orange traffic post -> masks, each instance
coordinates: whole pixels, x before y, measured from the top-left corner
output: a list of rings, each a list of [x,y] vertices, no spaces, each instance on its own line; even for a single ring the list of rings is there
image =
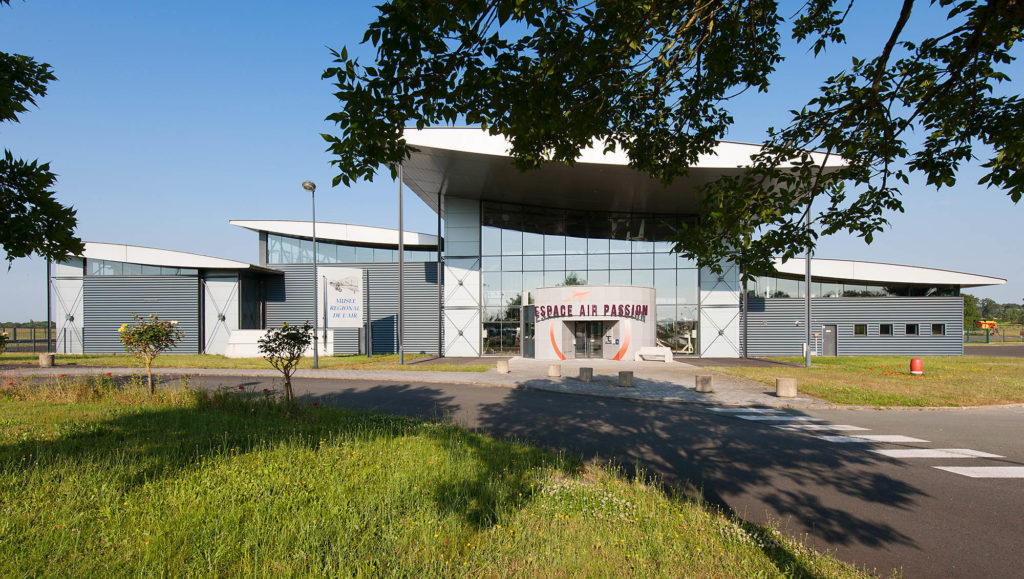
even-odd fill
[[[913,358],[910,362],[910,368],[911,374],[915,376],[919,376],[923,375],[923,363],[922,359],[918,358]]]

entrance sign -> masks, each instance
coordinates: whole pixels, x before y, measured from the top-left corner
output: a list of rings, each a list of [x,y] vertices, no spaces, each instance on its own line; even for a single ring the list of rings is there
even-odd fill
[[[358,328],[363,326],[363,271],[359,269],[333,267],[326,270],[324,278],[325,296],[325,315],[327,328]]]
[[[639,349],[657,346],[657,335],[655,290],[649,287],[627,286],[561,286],[536,289],[534,310],[535,318],[535,357],[539,359],[597,358],[612,360],[632,360]]]

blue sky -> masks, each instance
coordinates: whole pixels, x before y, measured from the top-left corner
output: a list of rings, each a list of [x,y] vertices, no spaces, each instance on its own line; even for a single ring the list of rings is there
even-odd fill
[[[21,157],[49,161],[59,177],[57,196],[77,209],[82,239],[174,249],[256,262],[256,234],[226,224],[229,219],[309,219],[309,198],[299,185],[306,178],[318,183],[318,220],[397,227],[397,186],[385,175],[374,182],[331,188],[332,172],[320,133],[332,130],[322,119],[337,108],[330,83],[319,78],[331,60],[328,48],[346,45],[369,62],[373,54],[357,44],[376,11],[369,2],[82,2],[31,0],[0,7],[0,50],[30,55],[53,66],[58,79],[19,125],[0,124],[1,145]],[[981,169],[968,166],[957,187],[937,192],[916,182],[905,189],[905,214],[891,216],[892,228],[869,245],[845,235],[823,241],[817,256],[912,264],[1006,277],[1007,285],[969,290],[977,295],[1019,304],[1024,296],[1024,204],[1014,205],[1003,192],[975,185]],[[827,75],[848,64],[851,55],[880,51],[894,15],[888,3],[865,2],[851,15],[850,44],[815,60],[800,48],[779,67],[768,95],[748,93],[735,101],[736,124],[727,138],[758,143],[769,125],[785,123],[787,110],[803,105]],[[32,258],[15,260],[10,270],[0,270],[0,321],[45,319],[45,262]],[[411,193],[406,198],[406,228],[426,232],[436,231],[436,216]],[[923,10],[912,17],[910,30],[934,30],[942,22]]]

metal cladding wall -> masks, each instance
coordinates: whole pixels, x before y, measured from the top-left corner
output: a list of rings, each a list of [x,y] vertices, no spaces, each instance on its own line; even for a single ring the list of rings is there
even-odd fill
[[[412,262],[405,264],[404,286],[405,316],[405,353],[437,353],[438,347],[437,262]],[[268,278],[266,285],[266,327],[278,327],[285,322],[293,324],[311,321],[314,314],[313,266],[309,264],[272,265],[284,273],[283,278]],[[370,314],[372,318],[373,348],[375,354],[392,353],[397,351],[398,277],[398,263],[348,263],[330,265],[362,269],[369,272],[368,288],[364,288],[370,297]],[[335,329],[334,354],[354,354],[359,351],[358,328]]]
[[[961,297],[886,297],[882,298],[829,298],[812,300],[812,331],[820,333],[822,325],[829,324],[837,325],[837,355],[963,355],[963,301]],[[803,356],[802,345],[805,339],[804,318],[804,298],[748,298],[747,350],[748,356]],[[880,336],[879,324],[893,324],[893,336]],[[919,336],[906,336],[906,324],[919,324]],[[945,324],[945,335],[930,335],[932,324]],[[867,324],[867,336],[854,335],[854,324]]]
[[[164,320],[177,320],[185,336],[169,353],[194,354],[200,351],[200,284],[198,276],[84,276],[83,281],[84,320],[83,337],[84,353],[122,353],[124,349],[119,339],[118,330],[122,323],[131,323],[133,311],[141,316],[157,315]]]

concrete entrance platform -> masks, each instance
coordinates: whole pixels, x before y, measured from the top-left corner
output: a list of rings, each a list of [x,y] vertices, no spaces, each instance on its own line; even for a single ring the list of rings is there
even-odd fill
[[[694,365],[677,361],[668,363],[649,361],[642,362],[614,361],[596,359],[555,361],[528,359],[516,357],[509,360],[510,373],[504,376],[492,371],[484,373],[489,377],[493,373],[509,384],[532,389],[599,396],[696,404],[820,408],[829,407],[828,403],[806,396],[788,399],[777,398],[772,388],[760,383],[709,371]],[[713,375],[714,393],[696,393],[696,376]],[[632,371],[634,375],[634,388],[617,386],[619,371]],[[583,382],[577,378],[581,367],[593,368],[593,382]],[[547,373],[550,364],[561,365],[561,378],[548,378]]]

